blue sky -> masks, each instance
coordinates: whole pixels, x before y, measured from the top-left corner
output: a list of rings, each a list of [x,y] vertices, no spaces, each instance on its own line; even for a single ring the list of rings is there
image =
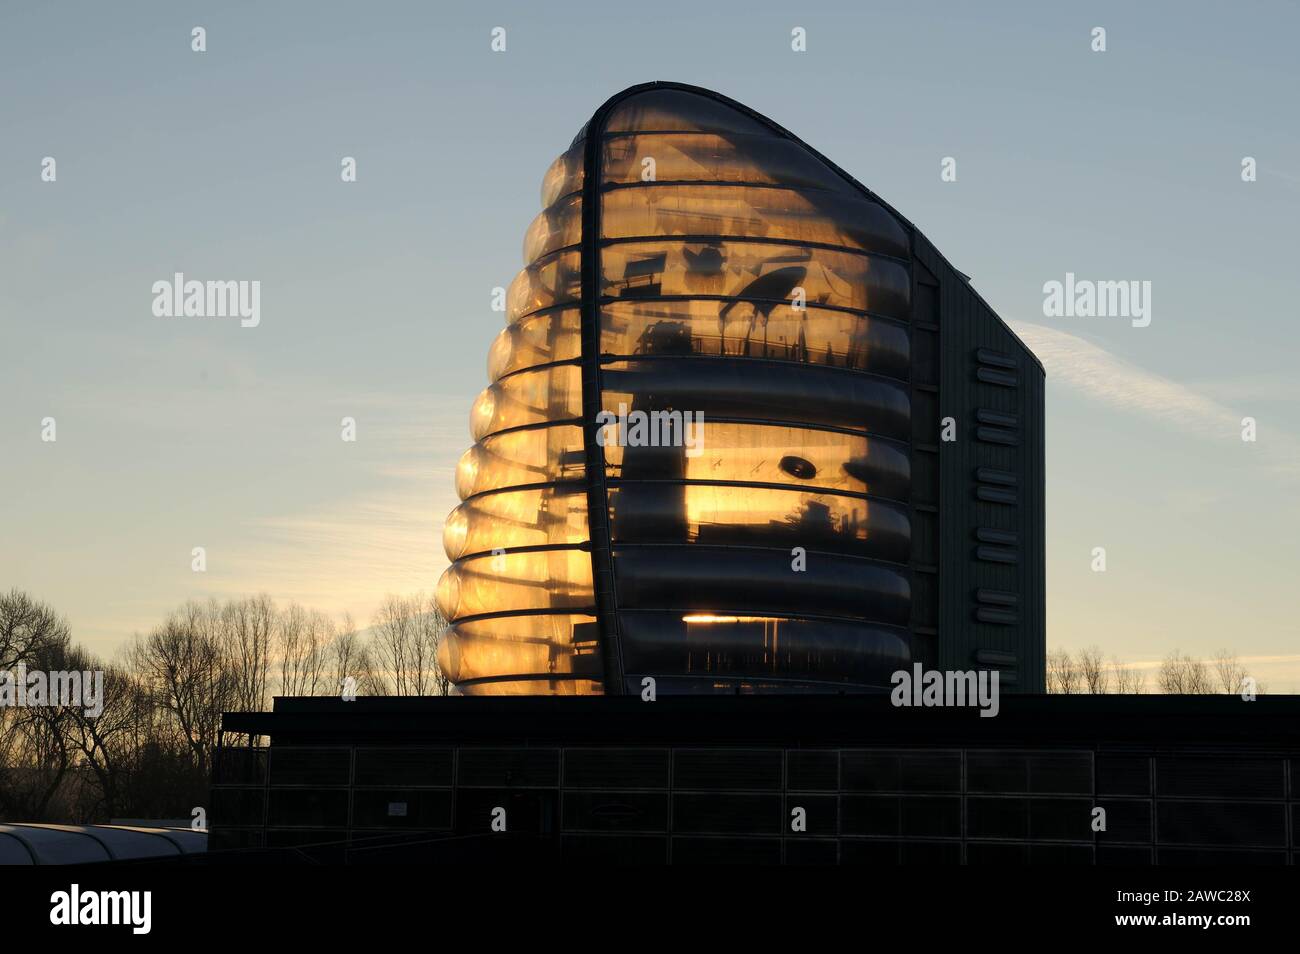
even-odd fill
[[[1300,18],[1295,4],[811,4],[666,2],[609,9],[606,5],[187,3],[5,5],[0,19],[0,474],[0,586],[20,586],[68,614],[77,638],[106,654],[184,599],[261,591],[366,620],[384,593],[432,589],[445,562],[439,541],[489,344],[502,324],[489,295],[514,276],[544,170],[603,99],[632,83],[665,78],[714,88],[764,113],[814,145],[914,221],[1043,358],[1048,372],[1048,643],[1152,663],[1175,647],[1198,654],[1232,648],[1276,691],[1300,691],[1294,575],[1300,566],[1300,343],[1294,222],[1300,220],[1299,70],[1292,46]],[[153,318],[150,287],[174,273],[262,282],[262,324]],[[1152,282],[1152,323],[1043,317],[1043,284],[1065,276]],[[1241,442],[1235,421],[1257,417],[1259,441]],[[341,157],[357,157],[358,182],[340,182]],[[207,548],[208,573],[190,572],[191,547]],[[941,157],[957,158],[957,182],[940,182]],[[358,441],[339,440],[341,417],[357,418]],[[1258,181],[1241,182],[1241,157],[1257,158]],[[1090,571],[1092,547],[1107,547],[1108,571]],[[492,27],[507,28],[507,52],[489,50]],[[807,29],[808,52],[789,50],[793,27]],[[207,29],[207,53],[190,50],[192,27]],[[55,417],[58,441],[40,441],[40,420]],[[1094,26],[1107,28],[1107,52],[1089,49]],[[57,182],[40,181],[43,157],[56,157]]]

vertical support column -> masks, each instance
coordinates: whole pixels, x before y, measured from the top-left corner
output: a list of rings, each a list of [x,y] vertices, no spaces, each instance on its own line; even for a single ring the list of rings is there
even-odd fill
[[[587,125],[584,165],[581,250],[581,311],[583,431],[587,503],[593,585],[604,675],[604,693],[611,695],[625,694],[623,661],[613,575],[604,451],[597,441],[597,416],[601,410],[600,329],[601,139],[606,117],[616,98],[605,102]]]

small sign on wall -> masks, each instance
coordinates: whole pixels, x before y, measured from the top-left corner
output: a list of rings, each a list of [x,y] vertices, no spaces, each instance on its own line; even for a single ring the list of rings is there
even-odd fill
[[[407,802],[389,802],[387,813],[389,817],[407,817]]]

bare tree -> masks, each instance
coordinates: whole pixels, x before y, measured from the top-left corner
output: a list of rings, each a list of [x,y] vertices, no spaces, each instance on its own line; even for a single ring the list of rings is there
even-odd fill
[[[346,679],[355,679],[355,690],[362,695],[383,695],[386,691],[383,680],[378,676],[371,648],[364,643],[350,614],[345,614],[333,640],[326,648],[326,654],[330,676],[329,692],[340,693],[346,688]]]
[[[437,604],[436,596],[420,593],[410,599],[411,608],[417,612],[417,640],[418,650],[415,656],[419,674],[416,680],[416,695],[448,695],[450,691],[450,681],[442,671],[438,663],[439,649],[448,628],[448,623]]]
[[[104,673],[103,710],[93,717],[80,706],[0,707],[0,815],[38,820],[91,821],[121,815],[171,815],[204,801],[223,712],[264,709],[273,689],[294,695],[336,694],[345,678],[355,678],[359,694],[449,694],[451,686],[436,660],[448,626],[431,595],[387,596],[371,631],[358,630],[349,616],[339,620],[295,604],[279,610],[266,594],[225,602],[189,602],[168,615],[162,623],[125,647],[114,665],[72,645],[67,624],[52,610],[18,591],[0,595],[0,669],[26,664],[33,670]]]
[[[118,814],[123,774],[128,768],[135,750],[131,744],[133,728],[148,720],[146,712],[147,698],[128,672],[117,666],[107,666],[84,650],[77,649],[70,655],[69,668],[85,672],[104,671],[102,710],[97,716],[88,715],[83,708],[74,708],[68,713],[67,734],[72,746],[78,754],[80,764],[94,775],[99,790],[96,804],[90,806],[92,814],[111,818]]]
[[[0,669],[12,669],[20,663],[29,663],[43,651],[66,645],[70,637],[66,622],[49,607],[34,600],[26,594],[14,589],[0,597]]]
[[[1145,673],[1138,668],[1124,665],[1117,657],[1113,657],[1110,665],[1110,669],[1116,694],[1139,694],[1145,692]]]
[[[6,737],[2,747],[7,753],[6,767],[0,768],[0,812],[7,816],[38,821],[52,820],[51,806],[68,776],[73,763],[63,726],[68,710],[58,707],[39,706],[16,711],[5,728]]]
[[[63,725],[68,710],[53,706],[35,706],[21,709],[0,708],[0,810],[11,816],[42,820],[49,817],[50,808],[72,767],[72,755],[67,745]],[[60,669],[69,652],[70,636],[66,622],[51,608],[16,589],[0,597],[0,669],[9,670],[21,664],[40,670]]]
[[[93,717],[77,706],[0,707],[0,815],[36,820],[91,821],[119,815],[164,816],[204,802],[222,712],[265,708],[272,688],[293,694],[336,693],[343,678],[354,677],[362,694],[448,692],[449,686],[435,662],[446,625],[432,599],[422,595],[388,598],[373,641],[346,616],[341,621],[295,605],[279,611],[266,595],[225,602],[187,603],[121,651],[119,664],[110,665],[71,645],[67,626],[53,611],[21,593],[0,594],[0,655],[7,667],[25,663],[34,670],[104,672],[103,712]]]
[[[334,637],[334,623],[323,614],[292,604],[276,617],[275,634],[276,649],[279,659],[281,693],[290,696],[303,696],[316,695],[324,689],[326,658],[326,647]]]
[[[377,677],[383,681],[386,693],[401,695],[411,695],[407,676],[413,651],[414,633],[415,626],[406,600],[393,594],[388,594],[372,620],[372,634],[375,659],[378,668]]]
[[[1098,646],[1094,645],[1080,650],[1077,657],[1077,665],[1080,675],[1081,691],[1091,694],[1103,694],[1108,691],[1109,673],[1104,663],[1102,652]]]
[[[1248,674],[1245,667],[1241,665],[1236,654],[1231,653],[1226,649],[1220,649],[1211,661],[1214,685],[1218,691],[1229,694],[1237,694],[1242,692],[1244,681]]]
[[[171,715],[202,772],[206,772],[212,747],[215,743],[222,712],[229,710],[236,697],[236,679],[229,670],[219,635],[220,610],[216,603],[200,604],[190,602],[142,640],[138,638],[128,658],[156,704]]]
[[[5,756],[0,762],[0,811],[9,816],[41,821],[52,819],[66,813],[51,809],[74,768],[73,754],[68,743],[66,727],[71,709],[59,705],[42,704],[14,710],[0,709],[5,718],[1,724],[0,752]],[[67,631],[60,621],[55,631],[44,630],[44,621],[58,620],[48,608],[27,600],[23,605],[27,619],[39,621],[32,628],[47,631],[51,638],[27,642],[20,662],[45,672],[69,669],[70,646]]]
[[[1068,651],[1064,649],[1057,649],[1049,652],[1047,656],[1047,685],[1049,693],[1064,694],[1078,693],[1083,683],[1081,671]]]
[[[437,661],[438,649],[447,625],[433,598],[420,593],[406,599],[389,593],[374,618],[372,628],[378,674],[395,695],[424,695],[449,692],[449,684],[438,668]]]
[[[1161,692],[1168,694],[1204,694],[1211,691],[1210,677],[1205,663],[1176,649],[1162,662],[1158,675],[1158,682]]]
[[[223,650],[234,679],[232,707],[241,711],[258,711],[264,708],[267,702],[272,640],[276,615],[274,604],[266,594],[230,602],[223,608],[221,620]]]

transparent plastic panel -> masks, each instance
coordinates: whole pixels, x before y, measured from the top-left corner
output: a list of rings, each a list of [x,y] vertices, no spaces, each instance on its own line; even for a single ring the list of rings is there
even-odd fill
[[[773,130],[765,123],[714,99],[686,91],[664,89],[647,91],[628,98],[613,109],[606,120],[605,132],[675,131],[756,134],[771,135]]]
[[[581,371],[577,365],[560,365],[512,375],[483,390],[471,409],[471,432],[476,440],[511,427],[582,418]]]
[[[538,214],[526,231],[523,247],[523,260],[526,265],[534,263],[543,257],[564,247],[577,245],[581,239],[582,223],[582,198],[580,193],[561,199]]]
[[[789,140],[764,136],[725,136],[710,134],[675,133],[664,135],[625,135],[607,139],[604,145],[603,182],[608,183],[640,183],[652,171],[657,182],[705,182],[782,185],[787,187],[820,189],[856,196],[861,194],[849,182],[799,144]]]
[[[903,320],[908,320],[910,288],[908,268],[891,260],[854,253],[751,242],[699,242],[666,241],[619,243],[602,248],[602,295],[623,299],[643,299],[667,296],[716,296],[752,299],[767,303],[797,303],[800,288],[805,304],[821,304],[880,314]]]
[[[607,303],[601,310],[601,353],[625,356],[688,352],[692,354],[739,356],[813,364],[870,372],[908,380],[910,355],[908,328],[883,319],[813,306],[801,309],[785,304],[739,302],[711,299],[692,299],[673,301],[623,301]]]
[[[905,626],[911,621],[911,590],[906,567],[824,550],[806,554],[802,565],[797,554],[781,546],[753,547],[664,546],[620,544],[613,551],[616,604],[621,609],[666,609],[736,615],[820,616]]]
[[[510,432],[488,437],[464,453],[457,467],[457,491],[462,500],[475,494],[507,487],[555,481],[581,481],[585,474],[585,460],[581,427],[561,425]]]
[[[700,676],[742,676],[816,680],[887,688],[893,672],[911,665],[912,652],[906,630],[873,624],[735,614],[622,612],[620,616],[627,672]]]
[[[911,437],[911,399],[906,384],[888,378],[847,372],[818,366],[774,362],[760,367],[747,359],[687,356],[675,360],[659,357],[606,362],[602,370],[602,408],[623,425],[617,439],[648,450],[674,444],[679,450],[691,440],[685,426],[704,420],[743,420],[843,428],[906,441]]]
[[[843,432],[765,425],[704,421],[700,454],[693,456],[682,455],[682,479],[783,484],[796,488],[814,488],[861,494],[877,494],[906,500],[910,480],[910,467],[905,445]],[[625,448],[615,441],[605,442],[606,474],[611,478],[622,478],[624,454],[638,455],[638,448]]]
[[[498,617],[456,624],[448,630],[438,657],[445,673],[454,681],[521,675],[546,674],[600,678],[599,639],[595,617],[588,615],[537,615]]]
[[[581,190],[583,182],[583,171],[585,143],[581,140],[551,163],[544,175],[541,190],[541,207],[547,208],[556,202],[559,198]]]
[[[804,547],[807,551],[821,549],[905,564],[910,554],[910,519],[905,505],[878,499],[867,499],[823,493],[720,485],[658,483],[622,483],[609,487],[609,505],[613,542],[694,544],[724,546]]]
[[[542,679],[512,680],[477,682],[473,682],[457,687],[463,696],[532,696],[536,695],[557,696],[582,696],[603,694],[601,683],[593,680],[576,677],[555,677]]]
[[[550,306],[579,302],[581,294],[580,253],[576,249],[556,254],[534,263],[518,273],[507,290],[507,322],[514,323],[521,317]]]
[[[437,591],[438,606],[449,621],[482,614],[528,611],[594,611],[590,553],[575,549],[489,555],[467,558],[448,567],[439,580]]]
[[[559,361],[577,359],[581,355],[580,312],[578,308],[565,308],[535,314],[521,319],[503,329],[490,347],[488,359],[488,378],[494,382],[504,375],[522,369]]]
[[[701,185],[653,184],[605,191],[601,218],[602,236],[607,239],[671,236],[727,236],[772,239],[828,245],[903,257],[907,255],[907,236],[894,218],[875,202],[843,194],[764,187]]]
[[[576,545],[588,542],[587,501],[584,484],[570,484],[529,490],[495,492],[476,497],[453,510],[444,523],[444,549],[449,559],[455,561],[464,555],[503,549],[552,545]]]

